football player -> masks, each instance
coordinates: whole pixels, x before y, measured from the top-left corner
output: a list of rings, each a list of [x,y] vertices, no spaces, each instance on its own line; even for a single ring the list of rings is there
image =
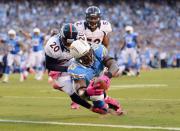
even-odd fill
[[[54,80],[55,78],[56,85],[53,87],[56,89],[61,90],[66,93],[70,96],[71,100],[84,107],[94,112],[102,114],[102,110],[94,107],[86,101],[78,96],[75,92],[73,88],[73,84],[71,78],[71,77],[67,72],[68,66],[70,65],[72,58],[72,57],[69,52],[69,47],[73,41],[77,39],[78,37],[78,33],[74,25],[70,23],[68,24],[64,24],[61,29],[61,32],[58,34],[50,38],[45,46],[45,50],[46,68],[50,71],[56,71],[54,72],[50,72],[50,73]],[[99,94],[97,93],[95,88],[92,88],[87,91],[87,94]]]
[[[125,32],[123,44],[121,49],[122,51],[122,57],[125,64],[128,69],[129,67],[130,75],[138,75],[139,73],[140,67],[138,51],[140,47],[138,40],[138,35],[134,30],[132,26],[126,26],[125,28]]]
[[[29,72],[30,68],[36,67],[34,68],[36,68],[36,72],[35,79],[37,80],[41,80],[43,75],[43,67],[44,53],[43,48],[45,36],[42,34],[41,33],[40,29],[38,28],[34,28],[33,31],[33,33],[31,34],[22,30],[19,31],[28,39],[31,39],[31,43],[32,51],[29,55],[29,62],[27,64],[27,69]]]
[[[1,42],[6,44],[8,52],[7,55],[7,64],[5,68],[4,77],[4,78],[3,82],[7,83],[9,80],[10,71],[13,66],[14,63],[16,63],[20,70],[20,80],[21,82],[24,76],[23,75],[21,64],[22,49],[23,51],[24,49],[24,47],[22,43],[19,38],[18,36],[17,38],[16,31],[12,29],[11,28],[8,32],[8,38],[6,39],[1,39]]]
[[[85,41],[80,40],[76,40],[71,44],[70,48],[70,52],[75,59],[76,61],[69,66],[68,71],[71,75],[72,76],[75,83],[75,88],[77,92],[77,94],[81,96],[86,98],[87,97],[91,99],[89,100],[92,100],[95,107],[101,108],[103,109],[105,114],[108,113],[107,105],[108,103],[109,108],[112,108],[119,116],[123,113],[122,109],[119,103],[115,99],[108,97],[106,93],[103,91],[107,91],[110,85],[110,79],[113,77],[119,76],[120,75],[119,68],[115,60],[107,55],[107,49],[101,44],[94,44],[91,46]],[[88,96],[86,91],[90,88],[94,88],[93,87],[97,89],[102,94],[98,95],[92,95]],[[104,67],[108,67],[108,71],[101,75],[102,71],[103,71]],[[93,80],[96,76],[98,78],[94,80]]]
[[[3,76],[5,64],[4,60],[6,51],[5,44],[0,41],[0,81]]]
[[[85,34],[87,38],[88,43],[91,44],[97,44],[102,43],[107,49],[109,45],[109,36],[110,32],[112,32],[111,24],[107,21],[105,20],[101,20],[101,12],[99,8],[95,6],[91,6],[87,8],[85,13],[86,17],[85,20],[79,21],[76,22],[75,25],[79,33],[80,32],[81,32]]]

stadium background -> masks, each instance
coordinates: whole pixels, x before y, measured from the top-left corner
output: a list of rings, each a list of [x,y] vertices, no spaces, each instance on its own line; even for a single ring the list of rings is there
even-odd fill
[[[45,75],[43,81],[36,81],[32,75],[24,82],[19,82],[18,74],[13,74],[10,82],[6,84],[0,82],[0,130],[6,131],[17,130],[29,131],[50,130],[56,131],[63,130],[71,131],[98,130],[107,131],[111,130],[136,131],[147,131],[147,129],[160,130],[180,130],[180,94],[179,96],[180,88],[180,69],[166,69],[162,70],[143,71],[139,77],[128,77],[126,76],[118,78],[112,80],[112,87],[108,94],[119,99],[124,109],[129,113],[123,117],[111,116],[107,116],[103,117],[82,108],[75,111],[70,110],[70,101],[65,93],[61,93],[52,89],[52,88],[47,82],[47,75]],[[85,9],[90,5],[97,5],[101,9],[103,19],[109,20],[113,27],[113,32],[110,38],[110,53],[118,53],[119,49],[119,44],[124,32],[124,26],[128,24],[132,25],[139,34],[141,40],[142,52],[146,51],[146,47],[153,49],[153,55],[158,54],[159,60],[161,52],[167,54],[167,60],[170,60],[170,67],[178,67],[176,59],[180,59],[179,55],[180,51],[180,2],[175,0],[164,1],[158,0],[148,0],[144,1],[124,0],[120,1],[116,0],[107,0],[85,1],[81,0],[73,1],[72,0],[66,1],[45,0],[41,1],[33,0],[18,0],[14,1],[10,0],[0,0],[0,36],[6,37],[8,30],[12,28],[21,36],[18,32],[21,29],[31,32],[35,27],[39,27],[44,34],[49,34],[51,27],[59,28],[63,22],[74,22],[84,18]],[[82,126],[81,123],[92,124],[91,126],[87,125]],[[24,41],[26,43],[25,37],[21,37]],[[114,125],[115,128],[106,127]]]
[[[75,0],[62,1],[54,0],[50,1],[46,0],[40,1],[33,0],[29,1],[23,0],[2,0],[0,3],[0,35],[2,36],[7,35],[7,31],[13,27],[18,33],[19,29],[23,29],[27,31],[32,32],[33,28],[36,27],[40,28],[43,33],[49,34],[51,28],[60,28],[61,24],[65,22],[75,22],[81,20],[85,18],[85,9],[90,5],[97,5],[101,9],[102,15],[102,19],[108,20],[112,24],[113,32],[110,39],[110,51],[111,55],[117,57],[120,50],[120,42],[123,38],[124,30],[125,25],[132,25],[140,37],[141,50],[141,54],[145,54],[147,49],[151,50],[153,58],[151,58],[155,60],[153,67],[158,67],[161,65],[156,64],[162,54],[163,60],[165,52],[165,58],[169,67],[180,66],[179,61],[177,65],[176,59],[180,59],[180,2],[175,0],[149,0],[145,1],[123,0],[122,1],[116,0],[95,0],[91,1]]]

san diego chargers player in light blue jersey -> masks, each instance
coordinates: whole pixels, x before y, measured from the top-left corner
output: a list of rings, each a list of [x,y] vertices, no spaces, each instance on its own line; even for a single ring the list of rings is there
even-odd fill
[[[42,35],[39,28],[35,28],[34,27],[32,35],[26,32],[21,30],[21,33],[27,37],[25,38],[31,39],[31,45],[32,49],[30,54],[29,55],[29,59],[27,65],[27,70],[29,70],[29,69],[34,67],[36,68],[36,72],[35,79],[37,80],[41,80],[43,75],[43,67],[44,53],[43,49],[44,41],[44,37],[45,39],[44,35]]]
[[[129,67],[132,73],[132,70],[137,70],[135,71],[137,72],[132,74],[137,74],[135,73],[139,74],[139,64],[137,64],[138,56],[137,48],[138,49],[140,47],[138,41],[138,34],[134,32],[134,30],[132,26],[126,26],[125,29],[126,32],[124,36],[124,40],[122,48],[122,54],[123,60],[126,66],[129,66]],[[129,65],[129,60],[131,61],[130,64],[130,67]]]
[[[23,46],[19,39],[16,35],[16,34],[15,30],[12,29],[8,31],[8,35],[7,39],[1,39],[1,42],[5,43],[7,48],[8,48],[7,51],[8,52],[7,55],[7,66],[5,67],[5,71],[4,78],[3,82],[8,82],[9,80],[10,70],[15,62],[19,67],[21,76],[20,74],[20,81],[22,80],[23,76],[21,66],[21,56],[22,52],[21,48],[23,48]]]
[[[82,97],[88,98],[92,101],[93,101],[94,106],[104,109],[104,110],[105,115],[108,111],[108,106],[114,110],[119,115],[123,113],[120,104],[114,99],[107,96],[105,92],[106,92],[110,85],[110,78],[114,77],[119,75],[119,69],[117,64],[115,60],[107,55],[107,49],[101,44],[93,44],[90,48],[90,45],[85,41],[80,40],[76,40],[71,44],[70,49],[70,54],[75,58],[75,62],[70,65],[68,69],[68,71],[71,75],[74,81],[75,82],[74,87],[78,95]],[[100,93],[100,95],[96,95],[88,96],[85,91],[87,89],[94,87],[94,86],[99,89]],[[101,74],[104,68],[104,67],[108,67],[108,71],[102,74]],[[104,81],[105,90],[99,82]],[[94,80],[92,79],[97,78]]]

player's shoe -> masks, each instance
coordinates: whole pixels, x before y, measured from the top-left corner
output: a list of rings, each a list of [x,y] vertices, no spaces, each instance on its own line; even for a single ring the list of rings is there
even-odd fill
[[[79,109],[80,107],[77,103],[73,102],[71,104],[71,109]]]
[[[2,82],[4,83],[8,83],[9,82],[9,78],[8,75],[4,75],[4,78]]]
[[[20,74],[20,82],[22,82],[27,79],[27,76],[23,73],[24,74]]]

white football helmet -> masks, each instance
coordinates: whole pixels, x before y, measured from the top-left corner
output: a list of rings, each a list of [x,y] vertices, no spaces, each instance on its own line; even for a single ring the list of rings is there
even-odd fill
[[[73,42],[70,47],[70,53],[76,60],[76,61],[85,66],[89,66],[92,65],[94,56],[93,53],[93,51],[90,46],[86,41],[78,40],[77,40]]]
[[[11,28],[8,32],[9,37],[13,39],[16,37],[16,31],[12,29]]]
[[[131,26],[126,26],[125,29],[126,33],[127,32],[133,33],[134,31],[133,27]]]
[[[40,29],[38,28],[34,28],[33,31],[34,33],[39,34],[40,34]]]

